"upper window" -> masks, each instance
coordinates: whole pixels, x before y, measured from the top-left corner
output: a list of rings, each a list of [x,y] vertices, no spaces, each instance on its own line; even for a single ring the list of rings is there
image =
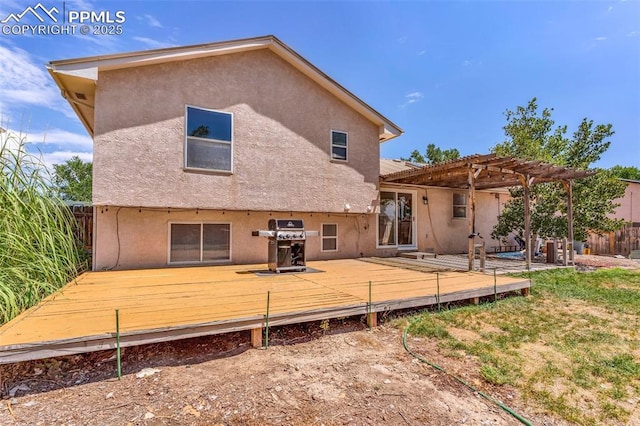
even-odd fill
[[[185,168],[215,171],[232,172],[232,155],[233,115],[229,113],[188,106],[186,106],[186,131]]]
[[[337,251],[337,243],[338,235],[337,231],[338,225],[336,224],[322,224],[322,245],[321,249],[323,252],[332,251]]]
[[[467,199],[466,194],[454,193],[453,196],[453,218],[467,218]]]
[[[170,230],[169,263],[200,263],[230,261],[230,241],[231,225],[228,223],[170,223]]]
[[[347,161],[347,153],[348,135],[346,132],[331,130],[331,159],[334,160]]]

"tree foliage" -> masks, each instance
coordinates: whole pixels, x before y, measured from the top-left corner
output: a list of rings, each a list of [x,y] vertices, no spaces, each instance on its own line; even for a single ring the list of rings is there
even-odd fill
[[[640,181],[640,168],[631,166],[624,167],[626,166],[615,165],[610,170],[613,175],[621,179],[636,180]]]
[[[60,197],[65,200],[90,202],[92,199],[92,162],[84,162],[76,155],[62,164],[58,164],[54,165],[53,185],[55,190]]]
[[[524,107],[518,106],[515,111],[507,110],[505,114],[508,123],[503,128],[507,139],[502,143],[498,144],[491,150],[499,155],[510,156],[531,160],[540,160],[556,165],[568,166],[580,169],[588,169],[609,148],[610,143],[607,139],[614,134],[611,124],[594,124],[592,120],[584,118],[572,135],[567,138],[567,126],[554,127],[555,123],[551,116],[553,109],[544,108],[540,113],[535,97]],[[585,240],[589,231],[604,232],[620,228],[621,222],[607,217],[618,205],[612,201],[623,195],[625,184],[617,179],[610,170],[598,169],[595,175],[573,182],[574,234],[575,240]],[[567,235],[567,203],[566,192],[561,182],[534,184],[531,189],[531,225],[532,233],[545,237],[559,237]],[[522,188],[511,189],[512,197],[506,204],[492,233],[493,238],[506,237],[511,231],[522,236],[524,232],[524,205]]]
[[[422,164],[437,164],[443,162],[454,160],[460,158],[460,154],[458,150],[454,148],[450,149],[442,149],[433,144],[428,144],[424,155],[417,150],[412,151],[409,158],[403,158],[404,161],[409,161]]]

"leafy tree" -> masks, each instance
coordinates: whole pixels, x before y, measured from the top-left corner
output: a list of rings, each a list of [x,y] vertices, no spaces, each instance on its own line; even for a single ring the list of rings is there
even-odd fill
[[[631,166],[625,167],[626,166],[615,165],[610,170],[613,175],[621,179],[636,180],[640,181],[640,168]]]
[[[200,125],[195,129],[191,132],[190,136],[199,137],[208,137],[210,132],[209,127],[204,125]]]
[[[494,146],[492,151],[499,155],[516,157],[531,160],[540,160],[557,165],[569,166],[579,169],[587,169],[609,148],[610,142],[606,140],[614,134],[611,123],[594,125],[593,120],[583,119],[578,128],[571,137],[567,137],[567,126],[554,127],[554,122],[551,116],[553,109],[546,108],[539,112],[535,97],[524,107],[520,106],[514,111],[507,110],[505,114],[507,121],[504,130],[507,140]],[[611,171],[598,169],[595,175],[573,182],[574,234],[575,240],[585,240],[589,231],[602,232],[614,230],[621,226],[621,221],[608,218],[607,214],[612,213],[618,205],[612,200],[623,195],[626,184],[616,179]],[[546,237],[557,237],[567,235],[567,211],[566,192],[561,182],[534,184],[531,189],[531,233]],[[506,204],[492,233],[493,238],[505,237],[512,231],[522,236],[524,232],[524,192],[522,188],[513,188],[511,192],[512,197]]]
[[[55,190],[60,197],[65,200],[78,201],[86,201],[90,202],[92,199],[92,162],[83,162],[77,155],[62,164],[54,165],[53,185]]]
[[[409,158],[402,158],[402,160],[423,164],[435,164],[460,158],[460,154],[458,150],[454,148],[450,149],[442,149],[434,145],[436,144],[428,144],[424,155],[417,150],[412,151]]]

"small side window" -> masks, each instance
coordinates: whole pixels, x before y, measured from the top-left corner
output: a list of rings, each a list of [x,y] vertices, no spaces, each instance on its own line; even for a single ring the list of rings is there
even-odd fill
[[[348,135],[346,132],[331,130],[331,160],[347,161],[348,157],[347,155],[348,145]]]
[[[338,233],[337,232],[338,224],[322,224],[322,245],[321,250],[324,252],[328,252],[337,251],[338,247],[337,246]]]
[[[453,193],[453,218],[467,218],[467,199],[466,194],[458,193]]]

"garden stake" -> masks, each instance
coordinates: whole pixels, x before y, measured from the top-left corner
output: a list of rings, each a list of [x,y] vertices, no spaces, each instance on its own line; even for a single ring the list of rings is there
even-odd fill
[[[436,272],[437,282],[437,307],[439,313],[441,309],[440,300],[440,287],[439,272]]]
[[[367,323],[370,330],[371,328],[371,323],[370,318],[372,310],[372,283],[373,282],[369,281],[369,302],[367,308],[367,315],[368,313],[367,319]]]
[[[497,284],[496,269],[498,268],[494,268],[494,303],[497,301]]]
[[[268,350],[269,342],[269,317],[270,297],[270,291],[268,291],[267,294],[267,305],[265,323],[265,348],[267,348]]]
[[[117,370],[117,374],[118,380],[121,380],[121,357],[120,342],[119,319],[119,309],[115,309],[116,325],[116,350]]]

